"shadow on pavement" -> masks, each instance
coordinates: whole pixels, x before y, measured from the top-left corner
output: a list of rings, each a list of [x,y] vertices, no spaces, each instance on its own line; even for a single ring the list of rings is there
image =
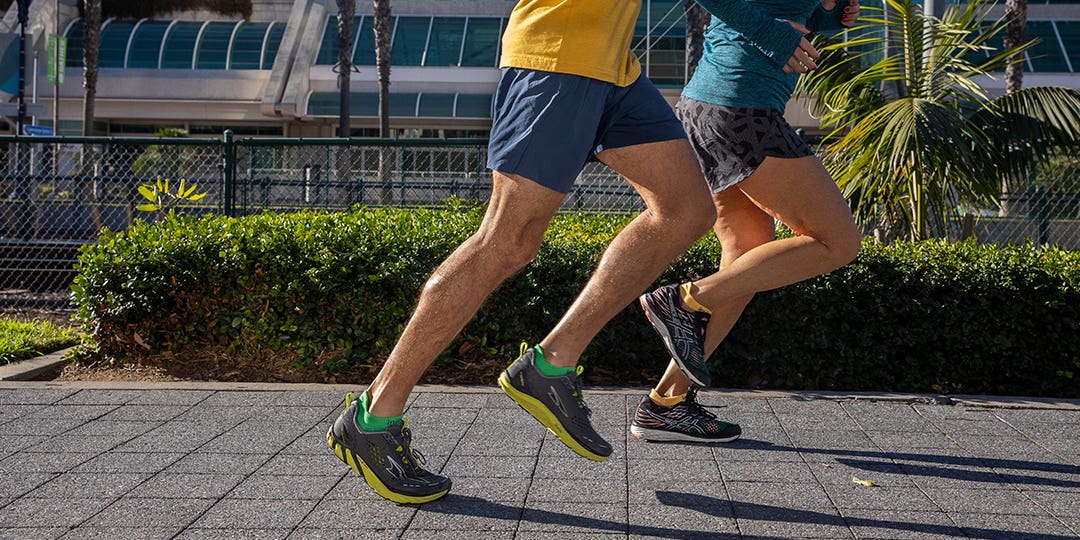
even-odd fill
[[[764,521],[780,521],[796,523],[828,525],[846,527],[870,527],[953,537],[962,529],[963,533],[973,538],[1001,540],[1014,540],[1018,538],[1038,538],[1046,540],[1068,540],[1076,537],[1047,534],[1038,534],[927,523],[915,523],[857,517],[847,517],[810,510],[781,507],[745,502],[731,501],[731,505],[738,507],[737,518]],[[659,502],[666,505],[695,510],[720,518],[736,518],[728,500],[703,495],[666,491],[657,491],[656,496]]]

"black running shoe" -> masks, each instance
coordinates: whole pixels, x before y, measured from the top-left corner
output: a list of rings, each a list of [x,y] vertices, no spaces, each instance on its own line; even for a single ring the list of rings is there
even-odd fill
[[[505,393],[546,427],[574,452],[591,460],[604,461],[612,452],[612,446],[594,430],[589,419],[591,412],[584,403],[581,391],[580,375],[582,368],[562,376],[550,377],[541,374],[535,364],[535,350],[523,344],[521,356],[512,363],[499,377],[499,385]]]
[[[686,376],[695,384],[705,387],[711,386],[711,378],[705,359],[704,345],[706,329],[710,317],[707,313],[686,309],[683,304],[678,284],[673,284],[661,287],[640,297],[639,301],[649,321],[660,335],[672,357]]]
[[[327,443],[338,457],[360,475],[380,496],[398,503],[425,503],[439,498],[447,494],[451,486],[451,479],[429,472],[421,467],[425,459],[419,452],[411,447],[411,432],[404,423],[391,424],[386,431],[368,432],[361,429],[356,420],[359,404],[350,391],[345,398],[345,409],[327,431]]]
[[[741,428],[736,424],[721,421],[711,412],[696,401],[696,388],[690,388],[685,400],[671,407],[666,407],[656,404],[647,396],[642,397],[631,424],[631,433],[635,438],[650,441],[732,442],[741,436]]]

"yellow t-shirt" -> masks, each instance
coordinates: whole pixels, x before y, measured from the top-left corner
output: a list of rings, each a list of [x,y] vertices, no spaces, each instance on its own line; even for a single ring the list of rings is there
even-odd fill
[[[520,0],[512,12],[502,39],[501,67],[512,67],[570,74],[593,78],[612,83],[618,86],[627,86],[636,80],[640,73],[640,64],[630,49],[636,21],[641,5],[641,0]]]

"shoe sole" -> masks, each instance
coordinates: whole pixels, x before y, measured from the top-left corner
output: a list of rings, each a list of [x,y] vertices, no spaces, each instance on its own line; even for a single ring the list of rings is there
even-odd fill
[[[501,389],[514,401],[543,425],[549,429],[556,437],[577,454],[591,460],[601,462],[606,461],[609,457],[590,451],[573,438],[566,430],[558,419],[543,403],[529,395],[524,393],[513,387],[505,371],[500,376],[498,380]]]
[[[630,429],[632,435],[637,439],[647,441],[674,442],[724,443],[732,442],[738,439],[742,434],[724,438],[704,438],[670,431],[654,430],[632,425]]]
[[[327,443],[337,457],[351,468],[359,475],[381,496],[394,502],[406,504],[421,504],[438,499],[446,495],[450,491],[447,489],[430,495],[420,496],[412,496],[394,492],[380,480],[376,474],[364,463],[362,459],[335,438],[332,424],[327,433]]]
[[[669,353],[684,374],[695,384],[702,387],[709,387],[712,381],[703,381],[698,379],[687,366],[674,347],[670,334],[658,315],[654,313],[643,296],[639,298],[639,302],[645,314],[647,319],[661,337]]]

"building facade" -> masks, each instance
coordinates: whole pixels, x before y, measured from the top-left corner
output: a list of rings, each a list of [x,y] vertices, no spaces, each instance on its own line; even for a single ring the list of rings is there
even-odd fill
[[[227,128],[242,136],[331,137],[337,132],[339,102],[337,62],[337,0],[253,0],[253,11],[248,19],[205,12],[180,12],[142,20],[107,19],[103,22],[94,133],[115,136],[148,136],[165,127],[185,128],[192,136],[218,136]],[[501,33],[515,2],[511,0],[394,0],[392,29],[391,125],[398,137],[484,137],[490,126],[492,96],[499,74],[497,66]],[[31,0],[27,30],[31,42],[24,93],[34,115],[25,123],[48,128],[58,125],[60,135],[82,134],[83,73],[82,62],[83,23],[76,0]],[[1024,85],[1080,87],[1080,1],[1029,1],[1027,32],[1043,41],[1028,54]],[[686,80],[684,0],[644,0],[633,43],[645,71],[673,104]],[[377,135],[377,82],[370,2],[357,2],[353,30],[350,113],[353,136]],[[0,102],[14,103],[18,89],[18,18],[14,1],[0,22]],[[46,36],[58,31],[67,38],[64,83],[49,84]],[[812,133],[820,128],[801,103],[793,99],[785,113],[791,123]],[[1002,93],[1005,82],[999,76],[981,82],[990,93]],[[8,113],[7,133],[14,133],[14,120]]]

